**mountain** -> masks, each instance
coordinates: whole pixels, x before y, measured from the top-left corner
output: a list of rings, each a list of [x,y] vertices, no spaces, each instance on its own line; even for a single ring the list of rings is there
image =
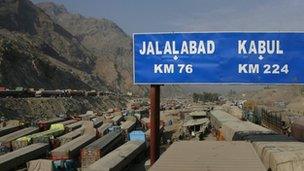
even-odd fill
[[[14,87],[18,86],[38,88],[50,88],[55,89],[59,88],[88,89],[99,89],[103,90],[108,89],[103,79],[94,73],[96,57],[80,43],[78,39],[59,25],[52,21],[52,19],[39,8],[34,5],[30,0],[0,0],[0,85],[8,87]]]
[[[51,89],[95,89],[109,91],[117,91],[106,84],[102,77],[94,73],[97,59],[75,36],[53,21],[44,11],[37,7],[30,0],[0,0],[0,86],[11,88],[19,86],[23,87]],[[37,98],[0,98],[0,115],[10,119],[21,119],[27,121],[31,121],[43,118],[51,118],[61,114],[79,114],[84,113],[88,110],[93,110],[100,113],[114,107],[121,107],[125,105],[125,98],[114,96],[103,96],[99,97]]]
[[[107,85],[124,92],[130,91],[133,92],[144,92],[148,89],[143,86],[134,86],[132,79],[132,38],[124,32],[119,26],[110,20],[104,19],[87,18],[79,14],[75,14],[69,13],[67,9],[62,5],[55,4],[51,2],[35,4],[46,12],[54,21],[72,34],[79,41],[96,56],[96,62],[93,69],[93,72],[104,79]]]

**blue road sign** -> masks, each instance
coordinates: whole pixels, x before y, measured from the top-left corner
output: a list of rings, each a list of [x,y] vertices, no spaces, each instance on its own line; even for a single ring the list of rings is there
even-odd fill
[[[227,32],[223,33],[177,33],[133,34],[133,62],[134,84],[236,84],[241,83],[249,84],[253,83],[264,84],[304,84],[304,33],[259,33],[237,32]]]

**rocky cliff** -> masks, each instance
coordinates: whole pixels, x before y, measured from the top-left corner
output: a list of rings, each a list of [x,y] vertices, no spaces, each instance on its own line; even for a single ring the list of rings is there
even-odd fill
[[[51,88],[55,89],[59,88],[90,89],[108,89],[103,79],[94,73],[95,69],[96,57],[88,50],[83,46],[79,40],[61,26],[57,24],[46,14],[39,8],[34,5],[31,1],[25,0],[0,0],[0,84],[7,87],[14,87],[18,86],[38,88]]]
[[[124,92],[130,91],[133,92],[139,92],[143,93],[146,89],[146,87],[133,86],[132,73],[132,42],[131,37],[124,32],[120,27],[110,20],[104,19],[87,18],[79,14],[73,14],[68,12],[63,5],[59,5],[49,2],[45,3],[36,4],[42,9],[58,24],[70,32],[74,36],[88,49],[96,56],[96,62],[94,66],[93,72],[103,78],[109,86]]]

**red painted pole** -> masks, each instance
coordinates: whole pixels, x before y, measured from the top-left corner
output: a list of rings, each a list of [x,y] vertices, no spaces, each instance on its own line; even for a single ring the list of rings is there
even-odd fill
[[[150,137],[150,160],[151,166],[154,164],[159,157],[160,155],[160,137],[159,133],[160,119],[160,85],[151,85],[150,90],[150,130],[151,128]]]

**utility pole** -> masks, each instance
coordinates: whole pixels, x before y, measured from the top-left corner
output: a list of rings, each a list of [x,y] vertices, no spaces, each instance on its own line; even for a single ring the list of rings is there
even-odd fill
[[[160,85],[151,85],[150,90],[150,133],[150,162],[151,166],[154,164],[159,157],[160,155],[160,137],[159,133],[160,119]]]

